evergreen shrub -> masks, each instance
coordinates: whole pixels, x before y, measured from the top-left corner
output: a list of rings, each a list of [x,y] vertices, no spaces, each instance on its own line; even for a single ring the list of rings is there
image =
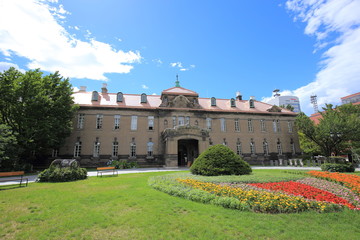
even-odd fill
[[[237,155],[228,147],[220,144],[212,146],[206,150],[195,160],[190,169],[193,174],[200,175],[210,176],[227,175],[240,175],[251,174],[252,170],[249,164],[243,160],[240,156]]]
[[[355,172],[355,169],[353,165],[349,163],[326,163],[321,165],[321,169],[322,171],[335,172]]]
[[[39,174],[38,177],[37,181],[40,182],[66,182],[79,180],[86,179],[87,177],[87,170],[84,168],[80,168],[77,162],[73,161],[74,164],[64,167],[61,166],[61,164],[54,164],[55,160],[50,166],[48,169],[46,169]]]

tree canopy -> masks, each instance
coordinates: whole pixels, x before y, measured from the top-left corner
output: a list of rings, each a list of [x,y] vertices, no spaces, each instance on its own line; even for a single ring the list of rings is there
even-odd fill
[[[326,104],[326,106],[321,113],[321,117],[318,124],[314,124],[312,120],[303,113],[301,113],[297,116],[296,123],[299,130],[306,138],[316,144],[324,156],[329,156],[333,153],[337,155],[343,152],[350,152],[350,148],[352,144],[357,144],[360,140],[360,105],[345,104],[335,108],[330,104]]]
[[[20,150],[22,159],[27,160],[35,155],[40,156],[50,150],[59,148],[71,131],[73,115],[77,108],[74,104],[72,97],[72,89],[68,79],[64,79],[58,72],[44,76],[40,70],[30,70],[24,73],[14,68],[11,68],[6,71],[0,73],[0,124],[4,124],[11,128],[12,131],[16,133],[18,145]]]

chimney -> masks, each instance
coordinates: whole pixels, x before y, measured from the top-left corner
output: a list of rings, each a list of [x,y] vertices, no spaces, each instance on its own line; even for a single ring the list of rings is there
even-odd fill
[[[242,96],[239,90],[238,92],[237,90],[236,95],[236,99],[240,101],[241,99],[242,101]]]
[[[80,88],[79,92],[86,92],[86,88],[88,87],[85,86],[80,86]]]
[[[103,91],[101,92],[106,94],[108,92],[107,88],[107,84],[105,83],[103,83],[101,90]]]

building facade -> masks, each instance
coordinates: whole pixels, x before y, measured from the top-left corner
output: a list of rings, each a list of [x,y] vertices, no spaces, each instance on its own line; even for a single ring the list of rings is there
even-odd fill
[[[251,164],[269,164],[271,160],[290,158],[300,153],[298,137],[294,125],[296,113],[252,99],[244,101],[240,95],[230,99],[202,98],[194,91],[180,87],[177,81],[177,86],[165,90],[159,95],[108,93],[106,87],[103,87],[101,92],[88,92],[83,88],[78,92],[74,93],[74,102],[80,106],[73,124],[73,132],[59,152],[59,156],[66,158],[77,158],[83,166],[103,166],[111,159],[125,159],[129,161],[135,161],[141,166],[163,166],[172,167],[185,166],[191,164],[199,154],[212,145],[225,144]]]
[[[285,105],[283,106],[291,105],[294,109],[293,111],[297,113],[301,112],[300,103],[299,98],[295,96],[274,96],[274,98],[273,98],[266,103],[268,103],[274,105],[280,106]]]

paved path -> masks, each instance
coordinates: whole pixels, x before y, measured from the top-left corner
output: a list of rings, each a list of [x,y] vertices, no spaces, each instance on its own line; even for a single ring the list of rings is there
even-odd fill
[[[119,174],[141,173],[152,172],[176,171],[183,171],[188,170],[190,169],[185,167],[181,167],[179,168],[146,168],[126,169],[122,169],[118,170]],[[279,167],[268,167],[256,166],[252,166],[252,169],[272,169],[293,170],[321,170],[320,167]],[[18,177],[7,177],[5,178],[0,178],[3,180],[9,180],[9,182],[0,182],[0,185],[6,185],[17,184],[20,182],[16,181],[10,181],[10,180]],[[25,177],[29,178],[29,182],[35,182],[37,178],[37,175],[30,175]],[[94,171],[89,171],[87,176],[96,176],[98,172]],[[111,172],[107,173],[102,174],[104,175],[110,175],[113,173]],[[360,168],[356,168],[356,171],[360,171]]]

